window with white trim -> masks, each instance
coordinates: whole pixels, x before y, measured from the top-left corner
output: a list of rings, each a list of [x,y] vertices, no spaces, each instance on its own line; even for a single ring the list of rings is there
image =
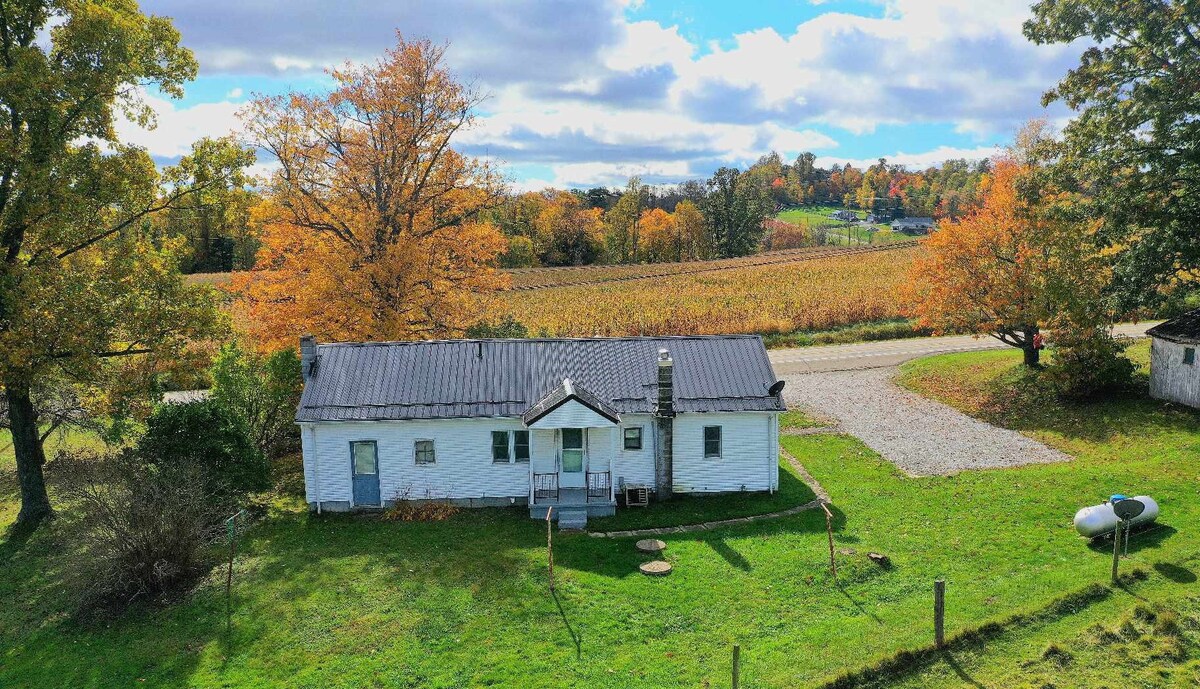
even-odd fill
[[[721,457],[722,451],[722,426],[705,426],[703,429],[704,458],[717,458]]]
[[[528,463],[530,459],[529,430],[517,430],[512,432],[513,440],[513,453],[515,462],[522,463]]]
[[[494,463],[506,463],[510,461],[509,444],[509,432],[505,431],[492,431],[492,455]]]
[[[1184,351],[1183,362],[1186,365],[1194,365],[1195,361],[1195,347],[1185,347]]]
[[[415,463],[419,465],[434,464],[435,462],[434,440],[423,439],[425,440],[416,440],[414,444],[414,451]]]
[[[625,450],[641,450],[643,447],[643,426],[637,426],[635,427],[625,427],[623,430],[623,446]]]

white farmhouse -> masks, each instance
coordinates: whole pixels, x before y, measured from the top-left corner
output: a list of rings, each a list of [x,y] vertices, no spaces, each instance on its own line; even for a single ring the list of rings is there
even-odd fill
[[[396,500],[448,500],[469,506],[529,505],[531,517],[543,518],[551,505],[562,526],[582,527],[588,515],[612,515],[629,488],[629,495],[777,490],[778,486],[778,414],[786,409],[761,338],[753,336],[484,340],[317,344],[310,336],[300,339],[305,386],[296,419],[301,429],[307,500],[313,511],[382,507]]]
[[[1200,365],[1197,361],[1196,351],[1200,344],[1200,309],[1187,313],[1149,329],[1147,333],[1152,339],[1150,392],[1153,397],[1200,408]]]

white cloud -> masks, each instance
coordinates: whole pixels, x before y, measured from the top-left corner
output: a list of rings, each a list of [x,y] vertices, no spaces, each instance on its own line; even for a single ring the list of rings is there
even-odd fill
[[[241,124],[237,117],[241,104],[228,101],[195,104],[189,107],[179,107],[174,101],[144,94],[143,99],[154,110],[157,126],[152,129],[143,129],[138,124],[119,118],[115,126],[119,141],[145,147],[154,157],[173,158],[189,153],[194,142],[203,137],[220,137],[236,131],[241,131]]]
[[[898,152],[891,155],[882,155],[889,163],[902,165],[910,169],[924,169],[939,165],[946,160],[955,159],[980,160],[993,157],[1004,150],[998,146],[983,146],[972,148],[964,148],[940,146],[934,149],[918,153]],[[815,161],[816,166],[828,167],[834,164],[843,165],[847,163],[859,169],[864,169],[878,162],[878,157],[866,159],[843,159],[830,156],[818,156]]]
[[[810,149],[829,162],[846,162],[829,154],[854,147],[821,130],[865,135],[885,125],[938,124],[957,132],[954,148],[925,140],[901,147],[890,159],[922,167],[948,157],[983,157],[995,149],[981,145],[1013,132],[1023,120],[1042,114],[1061,121],[1064,110],[1041,111],[1039,95],[1076,61],[1078,46],[1034,46],[1020,34],[1030,0],[882,0],[882,15],[870,18],[829,10],[790,29],[761,28],[709,43],[704,51],[683,37],[678,26],[627,19],[642,0],[527,0],[512,8],[482,0],[443,0],[437,3],[404,3],[364,0],[332,21],[324,11],[297,11],[285,0],[191,2],[187,0],[158,0],[157,12],[175,17],[189,46],[196,50],[205,73],[308,75],[332,63],[376,57],[393,41],[393,27],[404,27],[406,37],[428,36],[451,43],[447,58],[460,75],[493,94],[475,128],[457,142],[476,155],[551,168],[553,179],[526,180],[519,186],[617,183],[626,175],[706,177],[716,165],[743,164],[774,148],[787,159]],[[223,102],[179,108],[168,102],[156,103],[161,125],[155,132],[126,134],[161,156],[179,155],[200,135],[218,135],[237,125],[234,115],[241,88],[230,90]],[[277,30],[261,32],[269,22]]]

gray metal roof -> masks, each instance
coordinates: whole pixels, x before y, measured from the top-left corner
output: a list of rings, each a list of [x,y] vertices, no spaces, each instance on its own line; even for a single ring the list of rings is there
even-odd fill
[[[562,339],[462,340],[411,342],[322,344],[317,347],[319,365],[306,383],[296,418],[300,422],[327,420],[390,420],[431,418],[518,417],[569,379],[619,413],[651,413],[656,405],[657,352],[667,348],[674,362],[675,409],[679,412],[754,411],[785,411],[782,400],[766,391],[776,380],[760,336],[713,336]]]
[[[1196,309],[1164,322],[1146,331],[1150,336],[1178,343],[1189,344],[1200,343],[1200,309]]]

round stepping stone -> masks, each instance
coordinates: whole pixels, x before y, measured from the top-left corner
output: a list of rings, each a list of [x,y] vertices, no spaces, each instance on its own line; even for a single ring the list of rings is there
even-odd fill
[[[639,568],[642,573],[649,576],[667,576],[672,570],[672,565],[666,561],[656,560],[641,564]]]
[[[662,540],[654,539],[643,539],[636,542],[636,547],[639,552],[648,553],[658,553],[665,549],[666,545]]]

